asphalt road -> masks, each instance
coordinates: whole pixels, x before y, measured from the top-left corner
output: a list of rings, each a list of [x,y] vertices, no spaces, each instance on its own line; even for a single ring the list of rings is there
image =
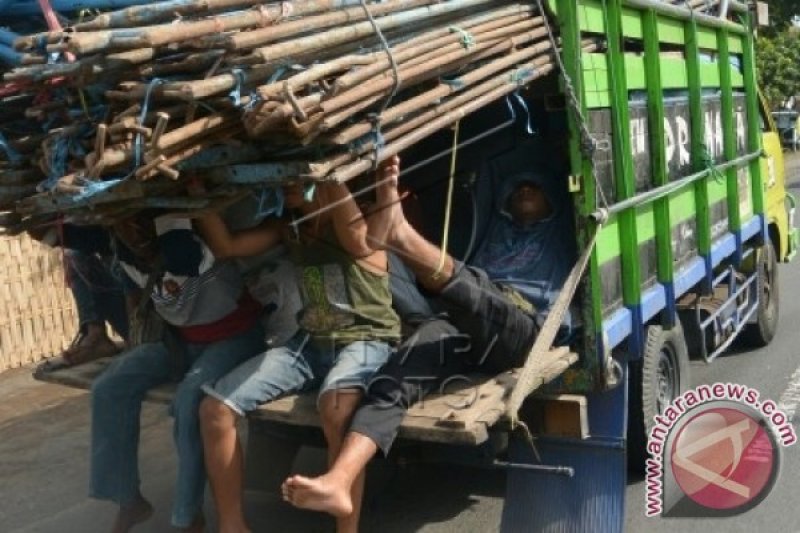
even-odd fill
[[[90,533],[106,531],[114,515],[112,506],[87,499],[89,420],[86,393],[34,382],[26,369],[0,375],[0,533]],[[369,482],[363,532],[484,533],[498,530],[505,484],[504,472],[429,465],[378,465]],[[691,367],[693,385],[723,381],[739,382],[759,389],[763,398],[783,399],[791,404],[797,399],[785,393],[800,364],[800,297],[800,260],[781,267],[782,302],[780,331],[769,349],[724,355],[710,365],[694,361]],[[626,523],[629,532],[657,532],[757,531],[761,533],[800,532],[800,444],[786,450],[780,478],[769,498],[749,512],[731,519],[647,519],[644,514],[644,483],[640,480],[628,481]],[[137,533],[169,532],[169,507],[175,470],[171,438],[171,424],[162,406],[149,405],[144,409],[140,458],[144,494],[156,504],[157,512],[152,520],[136,529]],[[332,521],[316,514],[299,512],[270,497],[249,497],[247,511],[256,532],[301,533],[332,531]],[[297,463],[299,469],[309,474],[319,470],[323,461],[320,452],[308,449]],[[800,158],[793,158],[788,166],[796,192],[800,192]]]

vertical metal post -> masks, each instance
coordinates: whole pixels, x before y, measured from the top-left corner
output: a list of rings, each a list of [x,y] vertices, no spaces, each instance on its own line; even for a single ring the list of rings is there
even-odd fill
[[[762,150],[762,133],[760,128],[759,113],[759,98],[756,78],[754,44],[754,38],[752,32],[743,39],[743,73],[746,96],[748,124],[748,152],[754,152]],[[749,170],[751,182],[753,209],[754,214],[765,214],[765,192],[761,165],[759,160],[750,161]],[[746,26],[751,29],[752,15],[746,14]]]
[[[650,143],[651,169],[654,185],[659,186],[667,184],[669,180],[666,150],[666,139],[664,127],[665,119],[661,73],[660,44],[657,12],[650,9],[643,13],[643,28],[645,53],[644,58],[647,84]],[[657,249],[658,257],[658,273],[659,281],[670,287],[673,280],[673,257],[670,206],[670,196],[656,200],[654,205]]]
[[[705,145],[705,129],[700,66],[700,55],[697,22],[692,18],[685,25],[685,47],[691,123],[691,157],[694,171],[698,172],[706,169],[702,154],[708,149]],[[709,258],[711,245],[710,207],[707,178],[697,180],[695,187],[696,225],[698,252],[703,258]],[[710,270],[710,264],[704,286],[704,290],[709,293],[711,289]]]
[[[562,55],[566,76],[570,79],[579,102],[581,114],[586,118],[587,112],[584,95],[584,83],[582,63],[582,50],[580,44],[581,29],[579,25],[578,6],[574,0],[550,0],[550,5],[556,12],[561,37]],[[582,216],[591,213],[597,208],[597,198],[596,183],[593,176],[593,168],[591,160],[584,155],[581,149],[581,132],[580,117],[570,111],[568,103],[567,107],[571,138],[569,149],[571,173],[580,185],[579,199],[576,203]],[[590,323],[595,324],[598,331],[602,326],[602,301],[600,277],[600,271],[596,250],[592,255],[589,266],[589,276],[590,282],[587,289],[592,303],[588,312],[592,313]],[[578,244],[583,247],[590,241],[592,229],[583,224],[578,224],[579,240]],[[597,345],[590,333],[586,348],[591,353]]]
[[[630,134],[629,102],[623,45],[622,16],[622,0],[609,0],[606,13],[608,45],[609,83],[611,91],[614,163],[617,192],[617,201],[635,196],[635,175]],[[637,210],[634,208],[623,211],[619,216],[619,221],[623,276],[623,298],[625,305],[632,309],[636,317],[641,303],[641,283],[637,223]],[[634,331],[639,329],[641,316],[637,316],[633,326]]]
[[[720,29],[716,32],[719,55],[718,62],[720,77],[721,103],[721,113],[723,133],[723,151],[725,160],[729,161],[735,159],[737,155],[737,143],[733,109],[734,105],[729,44],[727,30]],[[738,167],[732,167],[726,171],[728,214],[729,212],[729,230],[735,233],[739,232],[741,228],[741,216],[739,203],[738,180]]]

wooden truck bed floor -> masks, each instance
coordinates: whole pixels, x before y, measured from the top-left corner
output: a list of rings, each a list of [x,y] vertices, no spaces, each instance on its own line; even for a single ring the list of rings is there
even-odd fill
[[[451,444],[472,445],[480,444],[488,440],[488,429],[502,420],[505,410],[505,400],[512,391],[517,380],[517,369],[494,376],[475,374],[468,375],[463,379],[452,380],[453,386],[448,386],[445,394],[431,394],[410,408],[400,428],[399,435],[403,439]],[[284,396],[260,407],[248,416],[253,421],[262,420],[297,426],[319,427],[320,423],[316,407],[316,393],[311,392]],[[111,358],[105,358],[76,366],[51,369],[45,363],[34,372],[34,377],[41,381],[89,390],[92,382],[110,363]],[[577,360],[577,355],[562,349],[564,356],[542,373],[542,384],[551,381]],[[172,400],[176,384],[165,384],[150,391],[146,398],[150,401],[167,404]]]

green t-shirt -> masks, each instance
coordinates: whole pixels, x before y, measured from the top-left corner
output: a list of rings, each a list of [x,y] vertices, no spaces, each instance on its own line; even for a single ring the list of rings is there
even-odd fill
[[[380,340],[388,342],[400,340],[400,321],[393,309],[388,274],[382,275],[371,272],[361,267],[348,253],[343,250],[332,229],[310,243],[289,242],[290,252],[296,266],[298,281],[304,305],[298,323],[318,341],[332,341],[339,346],[361,340]]]

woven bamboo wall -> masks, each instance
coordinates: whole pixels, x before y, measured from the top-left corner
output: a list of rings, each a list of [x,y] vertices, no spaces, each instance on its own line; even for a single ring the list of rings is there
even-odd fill
[[[77,320],[72,296],[64,281],[61,250],[47,247],[24,235],[16,238],[0,237],[0,371],[32,363],[60,353],[76,334]]]

